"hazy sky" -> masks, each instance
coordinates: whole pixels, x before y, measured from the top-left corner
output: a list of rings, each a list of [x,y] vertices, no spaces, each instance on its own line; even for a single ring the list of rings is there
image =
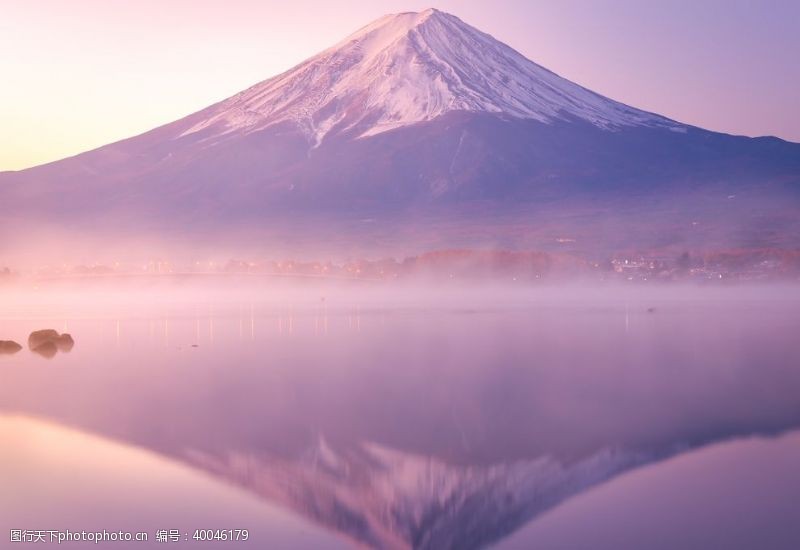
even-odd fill
[[[0,170],[21,168],[61,158],[135,134],[184,116],[290,67],[334,43],[382,14],[435,7],[454,14],[515,48],[533,60],[578,83],[625,103],[710,129],[745,135],[774,135],[800,142],[800,0],[461,0],[406,2],[386,0],[293,1],[247,0],[0,0]]]

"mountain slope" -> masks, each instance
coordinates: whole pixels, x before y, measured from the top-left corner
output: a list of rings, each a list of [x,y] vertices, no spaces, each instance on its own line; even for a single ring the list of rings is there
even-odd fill
[[[683,131],[683,126],[670,120],[625,106],[582,88],[533,63],[517,52],[451,15],[431,9],[418,13],[405,13],[381,18],[334,46],[286,73],[259,84],[213,107],[202,121],[192,126],[183,136],[211,127],[219,135],[236,132],[253,132],[283,121],[292,121],[303,129],[316,146],[328,132],[354,130],[358,136],[367,136],[414,123],[429,121],[451,111],[494,113],[546,122],[570,115],[602,127],[643,125]]]
[[[166,240],[179,232],[227,246],[250,239],[251,245],[371,253],[412,252],[435,246],[501,246],[515,248],[571,248],[580,252],[643,248],[686,248],[800,246],[800,145],[773,138],[749,138],[713,133],[623,105],[567,81],[451,15],[429,10],[383,17],[299,66],[194,114],[141,135],[67,159],[20,172],[0,174],[0,231],[11,236],[2,246],[31,239],[30,227],[49,226],[106,237],[151,232]]]
[[[292,460],[263,454],[230,453],[222,457],[196,450],[187,450],[181,458],[194,466],[230,481],[260,496],[279,503],[320,524],[345,534],[360,545],[382,549],[474,549],[489,546],[571,497],[628,471],[664,458],[674,453],[672,449],[658,453],[605,448],[577,462],[565,464],[548,456],[484,466],[460,466],[367,443],[343,450],[333,449],[322,439],[298,458]]]

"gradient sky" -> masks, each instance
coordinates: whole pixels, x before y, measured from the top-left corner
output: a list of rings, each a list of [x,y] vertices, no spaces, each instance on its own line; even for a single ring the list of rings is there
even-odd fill
[[[18,169],[72,155],[173,121],[293,66],[385,13],[421,10],[432,6],[447,11],[514,47],[533,60],[567,78],[617,100],[691,124],[735,134],[777,136],[800,142],[800,0],[574,0],[544,1],[522,0],[455,0],[402,2],[389,0],[291,1],[245,0],[0,0],[0,170]]]

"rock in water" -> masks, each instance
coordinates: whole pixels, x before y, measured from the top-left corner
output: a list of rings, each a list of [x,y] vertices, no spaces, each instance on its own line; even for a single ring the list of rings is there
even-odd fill
[[[54,342],[60,351],[64,352],[68,352],[72,349],[74,345],[74,341],[70,334],[64,333],[59,336]]]
[[[46,329],[44,330],[38,330],[31,333],[28,339],[28,345],[31,350],[33,350],[41,345],[41,344],[58,339],[60,335],[56,330],[50,329]]]
[[[21,345],[14,341],[8,341],[0,340],[0,354],[12,354],[16,353],[22,349]]]
[[[32,349],[32,351],[48,359],[54,357],[58,351],[56,344],[52,341],[47,341],[43,343]]]
[[[31,350],[46,356],[50,353],[51,348],[56,351],[69,352],[74,346],[74,340],[70,334],[59,334],[56,330],[50,329],[45,329],[32,332],[28,339],[28,345]],[[45,350],[43,354],[40,349]],[[50,344],[50,346],[45,345]]]

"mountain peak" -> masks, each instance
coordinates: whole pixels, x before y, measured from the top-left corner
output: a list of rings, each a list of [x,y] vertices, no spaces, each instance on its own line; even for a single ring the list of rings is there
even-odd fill
[[[320,55],[350,46],[357,45],[368,59],[370,53],[376,53],[398,41],[408,37],[408,34],[433,20],[442,19],[448,15],[433,8],[418,12],[405,12],[393,14],[388,14],[377,19],[353,33]]]
[[[432,8],[427,10],[386,15],[360,29],[337,44],[284,73],[256,85],[206,110],[202,120],[193,124],[183,135],[204,131],[219,137],[235,132],[254,132],[278,123],[292,122],[307,135],[312,146],[318,146],[329,133],[346,132],[355,137],[366,137],[411,124],[429,121],[451,111],[483,112],[502,116],[537,120],[546,123],[559,119],[580,119],[603,128],[638,125],[682,128],[679,124],[659,116],[632,108],[599,95],[567,80],[538,65],[506,45],[451,15]]]

